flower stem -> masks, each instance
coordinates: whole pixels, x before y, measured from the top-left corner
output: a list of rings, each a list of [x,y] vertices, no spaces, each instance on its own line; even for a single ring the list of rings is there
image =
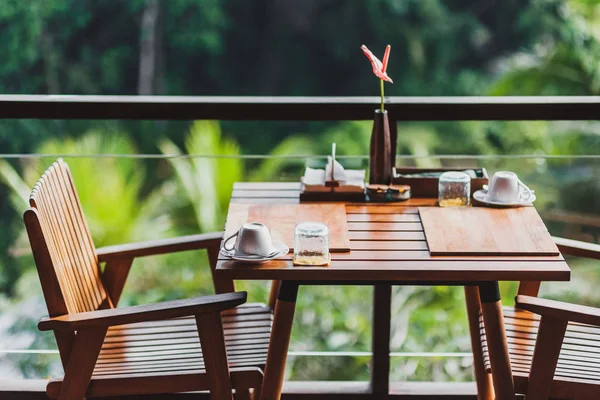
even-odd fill
[[[383,114],[384,110],[384,80],[382,79],[380,79],[380,83],[381,99],[381,111]]]

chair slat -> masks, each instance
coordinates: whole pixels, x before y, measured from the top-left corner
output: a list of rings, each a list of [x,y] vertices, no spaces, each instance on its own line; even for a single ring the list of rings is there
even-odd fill
[[[64,191],[70,201],[70,208],[72,216],[76,225],[79,240],[85,250],[84,255],[90,266],[88,273],[91,273],[92,282],[96,282],[100,281],[100,272],[98,267],[98,259],[95,251],[95,247],[86,221],[83,215],[83,211],[81,205],[69,168],[62,160],[59,160],[63,177]],[[94,285],[97,301],[102,302],[106,297],[106,293],[101,285]]]
[[[78,298],[70,293],[74,293],[74,286],[71,281],[71,277],[67,274],[63,266],[64,261],[60,251],[55,244],[60,236],[57,232],[52,216],[49,212],[47,199],[45,195],[46,191],[43,176],[36,186],[37,192],[35,189],[30,200],[32,207],[38,210],[40,223],[43,233],[45,245],[47,246],[51,256],[51,265],[38,265],[38,268],[46,268],[53,271],[56,275],[60,291],[63,295],[64,302],[66,303],[68,312],[72,312],[81,308],[78,302]],[[32,248],[35,253],[38,244],[32,242]],[[49,310],[51,315],[54,314],[54,310]],[[65,293],[70,294],[65,297]],[[41,286],[44,287],[44,281]]]
[[[69,241],[70,247],[74,261],[74,269],[77,273],[79,277],[83,278],[80,282],[80,286],[88,287],[92,290],[83,290],[84,295],[89,307],[93,307],[95,303],[103,301],[98,287],[95,283],[98,278],[94,273],[94,266],[91,261],[94,253],[92,249],[88,249],[85,242],[82,241],[82,233],[77,228],[73,210],[76,205],[72,204],[69,198],[69,194],[66,189],[64,180],[64,176],[59,175],[61,172],[59,168],[58,174],[51,176],[51,185],[56,193],[61,193],[56,198],[57,205],[60,207],[59,211],[60,215],[64,215],[64,230]]]
[[[57,249],[58,254],[61,260],[60,268],[62,268],[64,274],[68,277],[71,291],[70,295],[75,297],[78,307],[78,312],[89,311],[90,305],[90,301],[86,300],[86,294],[83,287],[79,284],[81,279],[73,269],[76,263],[73,257],[73,245],[69,239],[69,235],[65,232],[65,225],[64,216],[59,213],[56,197],[60,195],[55,192],[51,185],[49,174],[45,174],[45,186],[47,190],[41,192],[46,203],[47,216],[50,220],[50,223],[55,233],[55,240],[53,244]]]
[[[69,231],[68,212],[62,209],[62,193],[58,191],[53,183],[54,174],[47,175],[47,184],[49,188],[47,195],[48,199],[52,204],[50,209],[54,218],[54,226],[56,226],[60,235],[58,245],[60,246],[63,257],[64,263],[63,267],[71,278],[71,281],[75,288],[82,308],[79,312],[88,311],[93,308],[93,301],[91,295],[86,289],[86,277],[79,265],[81,261],[77,254],[78,247],[73,234]]]
[[[35,186],[30,197],[30,205],[37,210],[43,235],[43,239],[50,253],[51,265],[38,266],[38,268],[51,268],[55,275],[67,309],[69,313],[92,311],[96,310],[108,302],[106,290],[101,279],[99,265],[94,246],[68,167],[62,160],[58,160],[48,168]],[[37,244],[32,242],[32,247],[35,253]],[[51,315],[56,315],[56,310],[49,310]],[[42,282],[43,287],[47,282]]]

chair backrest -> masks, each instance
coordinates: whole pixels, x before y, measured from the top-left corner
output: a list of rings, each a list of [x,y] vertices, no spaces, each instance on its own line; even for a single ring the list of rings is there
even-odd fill
[[[83,312],[112,307],[103,283],[95,249],[68,166],[62,159],[58,159],[46,171],[34,187],[29,199],[30,207],[24,214],[25,223],[49,313],[51,317],[72,313]]]

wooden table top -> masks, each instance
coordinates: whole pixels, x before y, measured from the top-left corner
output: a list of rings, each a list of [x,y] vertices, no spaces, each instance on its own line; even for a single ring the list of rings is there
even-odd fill
[[[435,206],[437,199],[413,198],[407,201],[395,203],[346,203],[346,210],[351,248],[350,253],[332,253],[332,260],[329,267],[293,267],[290,254],[283,258],[261,265],[242,264],[220,256],[217,265],[217,274],[222,278],[246,280],[359,281],[382,281],[403,283],[418,282],[471,282],[494,281],[569,281],[570,270],[562,255],[556,256],[430,256],[417,207]],[[231,202],[255,204],[282,204],[299,203],[300,183],[235,183]]]

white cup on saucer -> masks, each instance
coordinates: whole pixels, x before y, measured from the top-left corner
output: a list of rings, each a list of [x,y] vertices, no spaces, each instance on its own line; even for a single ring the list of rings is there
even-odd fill
[[[242,256],[267,257],[271,255],[275,250],[269,230],[263,223],[250,222],[243,225],[239,230],[224,241],[223,248],[228,251],[234,251],[235,256]],[[232,239],[237,238],[233,246],[228,246]]]
[[[517,203],[525,201],[531,197],[531,191],[523,184],[521,182],[516,174],[510,171],[498,171],[493,176],[488,186],[488,191],[485,200],[487,201],[499,203]],[[524,193],[522,194],[522,189]]]

